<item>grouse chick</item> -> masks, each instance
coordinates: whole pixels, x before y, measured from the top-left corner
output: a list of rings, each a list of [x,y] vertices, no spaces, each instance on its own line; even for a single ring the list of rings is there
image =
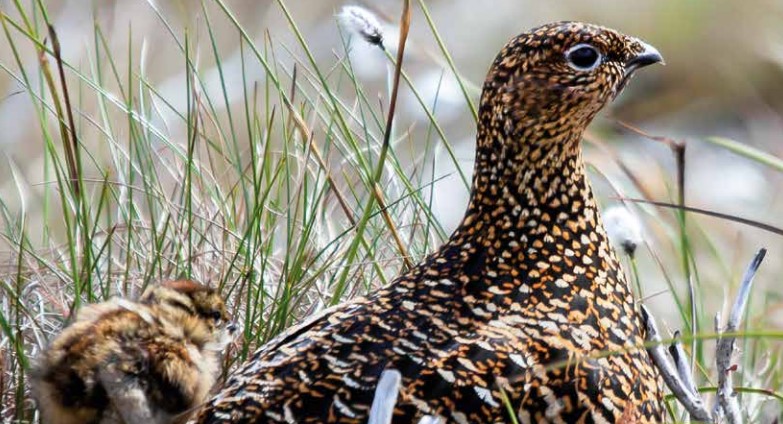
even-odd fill
[[[31,375],[32,390],[44,422],[69,424],[102,423],[153,424],[185,421],[177,416],[204,402],[218,375],[220,355],[230,340],[235,327],[230,321],[223,300],[215,290],[190,280],[176,280],[148,288],[136,303],[116,297],[103,303],[87,305],[79,311],[74,321],[55,338],[37,360]]]
[[[356,423],[366,422],[380,374],[387,368],[401,373],[400,391],[392,420],[397,423],[422,422],[433,419],[458,423],[512,422],[502,396],[506,395],[519,422],[654,422],[662,420],[662,383],[643,346],[643,329],[633,298],[604,229],[585,172],[579,144],[584,130],[603,106],[617,96],[637,69],[663,60],[651,45],[608,28],[576,22],[558,22],[539,27],[515,37],[502,49],[489,70],[480,101],[476,160],[470,200],[463,222],[443,246],[380,291],[321,313],[268,343],[231,376],[223,390],[196,416],[199,423],[255,422]]]

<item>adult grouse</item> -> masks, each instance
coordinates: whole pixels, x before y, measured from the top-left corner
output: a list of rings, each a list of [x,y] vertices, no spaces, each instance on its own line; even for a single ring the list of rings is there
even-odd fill
[[[653,422],[662,420],[662,383],[642,345],[644,334],[634,300],[603,227],[591,189],[587,181],[580,146],[581,135],[598,111],[619,93],[637,68],[663,61],[658,51],[644,42],[603,27],[575,22],[559,22],[538,27],[511,40],[500,52],[489,71],[480,101],[476,161],[470,202],[463,222],[443,246],[378,293],[330,309],[268,343],[230,377],[225,387],[197,414],[198,423],[241,422],[366,423],[378,378],[385,369],[397,369],[403,377],[393,419],[397,423],[436,420],[459,423],[512,422],[507,404],[520,422]]]

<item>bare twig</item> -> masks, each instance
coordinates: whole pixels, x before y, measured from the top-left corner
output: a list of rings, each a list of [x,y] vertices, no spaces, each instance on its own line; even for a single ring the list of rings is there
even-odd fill
[[[669,352],[674,362],[679,375],[686,387],[692,394],[697,395],[698,391],[691,372],[691,367],[688,363],[687,356],[682,346],[680,339],[680,332],[676,331],[674,334],[673,341],[669,348]]]
[[[394,72],[392,88],[383,141],[375,174],[373,177],[373,188],[376,193],[376,197],[382,202],[383,197],[379,195],[382,191],[380,188],[380,182],[383,172],[385,160],[389,150],[398,95],[399,85],[405,48],[411,21],[410,0],[403,1],[403,11],[401,21],[396,64]],[[406,268],[411,268],[412,266],[407,252],[402,252],[404,257]],[[398,245],[405,249],[401,239],[395,230],[393,232],[394,238]],[[387,225],[392,225],[391,221],[389,217],[384,215]]]
[[[646,329],[648,340],[655,343],[647,349],[653,361],[658,368],[664,381],[675,396],[679,400],[694,419],[700,421],[711,422],[711,416],[700,397],[692,393],[680,377],[676,367],[672,363],[667,355],[666,349],[661,344],[661,337],[654,319],[645,306],[641,305],[642,316]]]
[[[729,336],[718,339],[716,350],[716,364],[718,371],[718,388],[716,410],[724,416],[727,423],[734,424],[742,422],[742,415],[732,385],[732,373],[735,369],[731,364],[732,357],[735,349],[735,336]],[[737,296],[731,309],[727,324],[722,333],[735,333],[738,329],[739,325],[747,304],[753,280],[766,254],[766,249],[762,248],[757,253],[745,272]],[[720,320],[716,317],[716,328],[719,324]]]
[[[688,290],[690,308],[691,334],[698,334],[698,326],[696,294],[691,267],[689,245],[686,228],[686,215],[684,210],[680,208],[677,214],[680,230],[681,257],[683,270]],[[680,207],[685,206],[685,163],[686,143],[675,140],[668,144],[675,158],[677,173],[677,202]],[[691,375],[695,370],[697,347],[698,340],[694,337],[691,342],[691,361],[692,367],[690,371]]]
[[[414,265],[411,260],[411,256],[388,211],[386,200],[378,184],[376,184],[372,187],[378,202],[381,215],[390,231],[393,238],[401,255],[405,269],[411,269]]]
[[[630,181],[635,190],[639,192],[643,198],[648,199],[654,198],[653,197],[652,193],[646,185],[642,183],[638,176],[634,172],[625,162],[620,156],[618,152],[610,147],[600,138],[590,131],[588,130],[583,135],[584,140],[594,145],[600,149],[602,153],[608,157],[619,167],[622,172]]]
[[[700,397],[693,378],[692,368],[688,361],[687,356],[682,346],[680,339],[680,331],[675,331],[672,343],[669,347],[668,351],[672,358],[679,376],[686,388],[696,397]],[[695,417],[691,417],[691,421],[693,421]]]
[[[718,367],[719,379],[719,384],[716,389],[716,400],[713,406],[712,411],[713,415],[716,417],[723,415],[723,411],[721,405],[719,392],[721,387],[721,383],[725,383],[725,379],[722,378],[723,373],[720,368],[720,363],[723,359],[719,359],[720,352],[718,350],[718,345],[721,343],[719,338],[716,347],[716,356],[715,360]],[[714,329],[717,334],[721,334],[721,313],[717,312],[714,317],[713,321]],[[730,356],[732,352],[730,350],[729,355]]]
[[[646,204],[662,207],[680,209],[689,212],[697,213],[718,218],[727,220],[754,227],[779,235],[783,235],[783,229],[764,223],[728,214],[713,211],[689,206],[683,206],[665,202],[653,201],[648,200],[622,197],[617,197],[618,200]]]
[[[401,375],[399,371],[394,369],[385,369],[382,373],[378,382],[375,392],[368,419],[368,424],[390,424],[393,417],[393,412],[396,405],[401,383]]]
[[[658,136],[650,134],[639,128],[635,126],[620,120],[616,120],[616,123],[622,127],[640,136],[650,140],[662,143],[668,146],[671,150],[676,150],[676,144],[682,144],[682,142],[673,139],[668,137],[662,136]]]
[[[749,265],[743,277],[738,294],[730,314],[726,329],[727,332],[734,332],[738,329],[739,323],[741,319],[748,301],[749,295],[753,280],[767,252],[766,248],[761,248],[755,255],[753,260]]]
[[[696,294],[692,273],[686,228],[686,217],[684,208],[685,202],[685,163],[686,143],[680,140],[676,140],[669,137],[652,135],[630,124],[618,120],[617,123],[624,128],[633,132],[647,139],[667,145],[674,155],[677,173],[677,202],[680,207],[677,211],[677,219],[679,224],[680,234],[680,242],[682,246],[681,263],[688,291],[690,308],[691,334],[697,334],[698,328]],[[691,355],[692,363],[695,367],[696,360],[697,344],[698,342],[696,338],[692,338],[691,343]],[[691,368],[691,373],[695,372],[695,368]]]
[[[404,0],[400,27],[400,34],[398,44],[397,58],[392,89],[384,136],[376,168],[371,176],[371,192],[375,194],[383,173],[384,165],[390,146],[391,131],[396,107],[398,91],[406,40],[409,32],[411,19],[410,0]],[[369,197],[356,228],[356,236],[348,250],[345,262],[349,264],[354,260],[358,245],[362,239],[378,197],[373,195]],[[337,304],[344,291],[350,268],[346,267],[338,279],[330,304]]]

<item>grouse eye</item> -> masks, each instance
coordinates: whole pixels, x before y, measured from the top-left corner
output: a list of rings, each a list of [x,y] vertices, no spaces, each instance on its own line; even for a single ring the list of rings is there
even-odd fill
[[[209,315],[210,318],[216,322],[219,322],[222,318],[222,314],[218,311],[212,311]]]
[[[601,55],[595,47],[585,44],[581,44],[573,47],[567,51],[566,58],[571,66],[578,70],[592,70],[600,63]]]

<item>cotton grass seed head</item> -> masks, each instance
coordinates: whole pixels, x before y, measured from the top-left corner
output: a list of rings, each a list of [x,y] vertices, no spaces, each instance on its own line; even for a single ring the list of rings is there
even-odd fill
[[[374,14],[363,7],[350,5],[352,6],[344,6],[337,15],[338,21],[344,28],[350,32],[358,35],[364,39],[367,43],[380,47],[381,49],[385,49],[383,42],[383,33],[382,28],[378,20]]]
[[[606,230],[609,237],[612,242],[621,247],[626,254],[633,256],[637,246],[643,242],[642,229],[640,221],[628,209],[623,206],[615,206],[606,210],[603,215],[603,219]]]

